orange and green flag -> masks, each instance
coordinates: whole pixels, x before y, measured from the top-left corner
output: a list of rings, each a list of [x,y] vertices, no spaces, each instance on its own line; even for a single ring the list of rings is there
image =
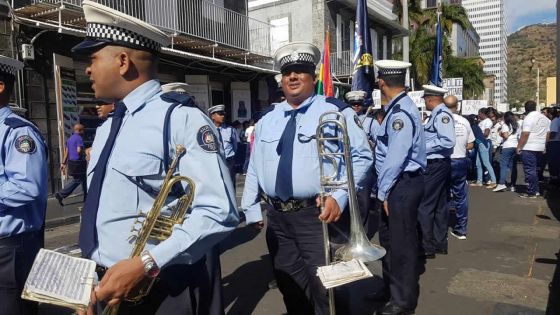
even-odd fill
[[[317,95],[324,95],[327,97],[334,97],[334,91],[331,71],[330,68],[330,45],[329,36],[330,38],[329,32],[327,32],[325,40],[324,48],[322,57],[321,62],[319,75],[317,85]]]

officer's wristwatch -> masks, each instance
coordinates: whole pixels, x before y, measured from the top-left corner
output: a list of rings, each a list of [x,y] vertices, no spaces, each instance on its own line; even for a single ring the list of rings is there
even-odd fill
[[[150,278],[154,278],[158,276],[160,272],[160,268],[159,267],[153,258],[147,250],[146,250],[141,253],[141,260],[144,266],[144,272],[146,276]]]

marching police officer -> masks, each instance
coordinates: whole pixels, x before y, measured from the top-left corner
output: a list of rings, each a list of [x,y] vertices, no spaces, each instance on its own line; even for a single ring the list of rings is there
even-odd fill
[[[121,303],[119,314],[208,314],[208,307],[204,298],[209,292],[203,257],[211,248],[237,226],[239,221],[232,182],[227,173],[223,151],[217,140],[217,131],[208,117],[196,107],[187,95],[175,93],[162,93],[161,86],[156,79],[158,55],[162,47],[169,45],[169,37],[156,28],[142,21],[92,1],[84,1],[83,6],[87,27],[85,40],[73,48],[74,53],[88,55],[91,61],[85,72],[90,78],[96,98],[112,99],[116,101],[113,115],[97,130],[88,171],[89,190],[82,217],[79,240],[82,255],[95,261],[100,282],[92,294],[92,304],[98,304],[97,311],[101,311],[103,302],[112,305],[121,301],[143,280],[158,277],[149,295],[139,304]],[[177,145],[183,145],[187,151],[180,159],[175,172],[192,179],[196,184],[190,211],[182,224],[175,224],[169,238],[161,242],[148,242],[140,257],[128,259],[133,247],[130,229],[136,225],[135,220],[143,216],[151,209]],[[180,194],[180,189],[173,189],[173,196]],[[193,298],[204,301],[194,303]]]
[[[224,314],[224,306],[222,290],[221,273],[220,248],[219,244],[216,244],[206,255],[205,259],[206,261],[206,269],[208,273],[208,282],[210,289],[210,293],[208,297],[204,297],[209,303],[208,314],[217,315]],[[172,92],[183,94],[188,94],[188,84],[181,82],[173,82],[161,86],[163,93]]]
[[[434,258],[436,253],[441,254],[447,254],[447,237],[449,212],[447,206],[447,199],[449,191],[449,181],[451,169],[450,157],[455,145],[455,131],[453,115],[443,102],[443,98],[447,90],[436,86],[424,85],[424,98],[427,110],[432,112],[424,128],[426,142],[427,168],[424,177],[424,195],[418,213],[418,218],[421,235],[421,253],[427,258]]]
[[[364,104],[363,104],[366,97],[366,92],[362,91],[349,91],[351,92],[347,92],[345,96],[348,104],[350,105],[355,112],[358,117],[363,119],[365,114],[364,111]]]
[[[16,73],[23,68],[23,64],[14,59],[0,55],[0,138],[2,142],[0,146],[0,209],[0,314],[7,315],[25,315],[37,313],[37,303],[21,300],[21,292],[36,255],[44,241],[44,226],[47,201],[47,148],[39,130],[30,122],[14,114],[8,105],[9,100],[14,87]]]
[[[257,122],[255,139],[246,179],[242,203],[249,224],[262,221],[260,203],[262,199],[271,206],[268,215],[267,243],[272,259],[275,276],[289,314],[328,314],[327,292],[316,275],[317,267],[325,265],[322,222],[329,223],[338,221],[347,202],[347,190],[335,190],[325,201],[324,212],[320,212],[318,196],[320,192],[319,160],[315,136],[320,116],[327,111],[340,111],[346,118],[353,160],[355,183],[361,183],[371,165],[372,157],[365,134],[358,125],[357,115],[343,101],[314,94],[315,69],[320,57],[319,48],[307,43],[290,43],[278,49],[273,57],[282,74],[282,87],[286,100],[274,106]]]
[[[405,92],[405,75],[410,63],[391,60],[382,60],[375,63],[378,69],[379,86],[383,96],[389,101],[385,108],[386,115],[377,134],[377,144],[375,148],[375,165],[378,177],[378,186],[377,197],[383,206],[379,231],[381,245],[388,251],[383,260],[383,276],[390,293],[390,301],[376,314],[389,315],[412,314],[417,305],[419,291],[417,266],[418,258],[417,212],[422,196],[423,178],[422,172],[426,165],[425,145],[420,114],[415,104]]]
[[[235,186],[236,175],[235,168],[235,153],[237,152],[238,140],[238,135],[235,128],[228,126],[224,123],[225,121],[225,105],[215,105],[217,106],[210,107],[208,111],[210,117],[218,130],[218,136],[221,143],[224,149],[226,159],[226,163],[228,167],[230,175]]]

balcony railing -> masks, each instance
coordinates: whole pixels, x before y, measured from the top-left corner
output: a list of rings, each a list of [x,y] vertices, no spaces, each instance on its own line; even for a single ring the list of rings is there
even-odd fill
[[[147,22],[169,33],[179,36],[186,35],[196,37],[209,42],[222,45],[267,57],[271,56],[270,45],[270,24],[255,19],[204,0],[97,0],[97,2]],[[63,5],[69,7],[81,7],[83,0],[29,0],[29,4],[40,4]]]
[[[339,77],[343,77],[350,76],[353,71],[353,51],[342,51],[336,52],[331,52],[331,71],[333,75]]]

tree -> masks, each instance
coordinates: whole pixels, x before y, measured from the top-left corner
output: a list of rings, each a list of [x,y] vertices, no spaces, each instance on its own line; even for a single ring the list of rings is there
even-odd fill
[[[483,94],[484,90],[484,85],[483,81],[485,76],[480,63],[480,58],[458,58],[453,56],[449,56],[444,65],[444,71],[447,77],[463,77],[463,99],[472,99]]]

